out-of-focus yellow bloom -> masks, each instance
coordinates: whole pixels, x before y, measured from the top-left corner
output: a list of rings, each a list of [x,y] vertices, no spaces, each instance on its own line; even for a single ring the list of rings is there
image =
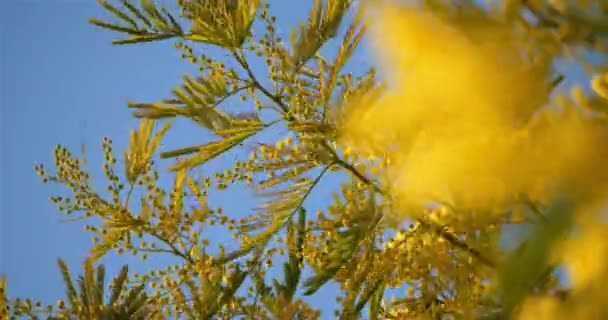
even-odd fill
[[[353,103],[343,136],[362,152],[377,151],[390,152],[392,172],[400,172],[392,180],[403,206],[420,206],[428,201],[448,201],[462,208],[486,209],[504,206],[523,194],[535,199],[546,199],[555,190],[568,186],[577,191],[602,188],[606,177],[602,168],[608,161],[608,153],[602,147],[606,129],[590,125],[568,115],[543,116],[541,112],[548,102],[549,90],[548,80],[550,60],[542,61],[527,56],[530,46],[513,27],[479,11],[450,16],[418,8],[404,8],[380,2],[376,8],[382,19],[375,20],[372,29],[372,43],[378,58],[384,64],[389,81],[389,91],[373,103]]]
[[[608,99],[608,72],[605,73],[601,75],[598,75],[594,76],[591,83],[591,86],[595,93],[605,99]]]
[[[565,244],[563,254],[564,264],[568,273],[573,290],[580,291],[588,290],[598,285],[602,288],[607,284],[595,282],[604,275],[608,275],[608,225],[599,223],[593,223],[595,224],[584,227],[580,235]]]
[[[475,209],[486,212],[513,206],[522,195],[534,201],[553,200],[556,191],[577,203],[576,220],[584,227],[576,237],[566,242],[562,251],[555,252],[558,262],[566,266],[573,287],[566,302],[552,296],[529,296],[515,311],[518,319],[604,319],[608,317],[608,307],[604,307],[605,295],[601,288],[608,284],[608,228],[597,221],[596,216],[584,213],[580,204],[592,205],[595,213],[608,194],[608,126],[604,120],[585,118],[563,103],[561,108],[549,108],[550,85],[548,79],[552,57],[543,60],[526,54],[535,51],[514,26],[478,11],[459,14],[445,10],[439,13],[420,8],[404,8],[378,1],[375,8],[382,19],[372,20],[372,43],[379,61],[383,64],[390,85],[380,97],[364,96],[347,107],[348,112],[343,127],[344,143],[353,147],[353,154],[385,154],[392,161],[385,164],[391,175],[382,184],[391,186],[392,198],[398,201],[404,212],[410,212],[430,201],[447,202],[462,210]],[[597,76],[591,86],[600,96],[603,92],[603,79]],[[472,221],[491,221],[492,214],[488,217],[473,217]],[[586,99],[582,90],[572,97],[582,101]]]
[[[531,297],[526,300],[523,304],[521,310],[517,319],[522,320],[529,320],[550,319],[555,320],[564,319],[560,311],[560,303],[558,299],[552,296],[542,296],[540,297]]]

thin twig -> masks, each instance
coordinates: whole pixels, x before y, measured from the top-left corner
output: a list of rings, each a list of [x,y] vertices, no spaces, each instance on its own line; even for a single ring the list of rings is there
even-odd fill
[[[192,264],[195,262],[193,258],[187,254],[182,252],[177,248],[168,240],[154,232],[150,232],[151,236],[159,240],[167,245],[171,248],[171,253],[186,260],[188,262]]]

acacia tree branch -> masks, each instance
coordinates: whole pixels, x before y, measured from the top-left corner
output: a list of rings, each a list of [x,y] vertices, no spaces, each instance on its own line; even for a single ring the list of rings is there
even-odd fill
[[[454,246],[467,252],[485,265],[496,269],[496,264],[490,259],[486,257],[480,252],[470,246],[465,242],[459,239],[454,235],[449,233],[439,226],[432,222],[426,222],[419,219],[421,224],[429,225],[435,227],[440,236]],[[294,120],[293,116],[288,114],[289,109],[285,103],[278,97],[270,92],[260,83],[248,64],[244,54],[234,51],[231,54],[246,72],[256,88],[260,90],[263,94],[277,104],[285,114],[287,116],[286,120],[290,121]],[[387,193],[378,186],[369,178],[359,171],[351,164],[341,159],[327,143],[323,143],[323,147],[331,153],[334,159],[333,164],[338,165],[353,174],[362,182],[371,187],[376,192],[386,197]]]
[[[164,243],[168,246],[169,246],[171,250],[167,250],[167,252],[173,253],[175,255],[179,257],[184,259],[187,263],[194,264],[194,259],[188,254],[181,251],[170,242],[169,240],[154,232],[149,232],[150,235]]]
[[[492,260],[484,255],[479,251],[475,249],[462,240],[458,238],[454,235],[446,231],[442,226],[430,221],[425,221],[419,218],[418,221],[421,225],[425,225],[434,229],[443,239],[447,241],[453,246],[467,252],[472,256],[483,264],[489,267],[496,268],[497,264]],[[372,189],[383,196],[387,196],[387,193],[378,186],[369,178],[359,171],[351,164],[341,159],[336,159],[336,164],[340,166],[354,175],[362,182],[372,187]]]
[[[232,51],[232,54],[235,59],[247,73],[254,86],[259,90],[267,97],[277,104],[284,113],[287,114],[289,110],[286,104],[277,96],[273,94],[264,87],[259,81],[251,69],[247,60],[242,52]],[[290,118],[289,120],[294,120]]]

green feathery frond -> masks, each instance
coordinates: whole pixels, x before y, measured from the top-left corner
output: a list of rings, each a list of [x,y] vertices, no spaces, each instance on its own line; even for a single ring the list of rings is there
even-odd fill
[[[338,82],[339,75],[346,63],[350,58],[362,39],[366,31],[366,27],[363,21],[363,16],[364,12],[361,7],[352,22],[347,29],[339,48],[334,61],[329,68],[327,77],[319,80],[319,87],[321,103],[323,107],[323,115],[327,115],[327,110],[330,99]]]
[[[97,266],[95,289],[93,293],[95,300],[99,305],[103,304],[105,288],[105,267],[102,263]]]
[[[300,281],[303,265],[303,251],[304,241],[306,234],[306,209],[300,208],[296,222],[294,223],[293,218],[288,222],[287,227],[286,244],[288,252],[288,259],[283,265],[283,280],[281,281],[277,278],[272,278],[273,292],[270,286],[266,286],[263,279],[258,279],[256,284],[258,293],[262,295],[261,300],[263,304],[273,316],[279,319],[287,318],[294,319],[300,319],[299,310],[299,301],[293,299]]]
[[[226,304],[233,298],[237,291],[241,286],[248,275],[248,271],[240,269],[237,264],[236,267],[228,276],[227,284],[223,289],[218,301],[214,306],[214,308],[210,308],[210,311],[207,318],[211,318],[212,314],[216,313],[218,308]]]
[[[205,281],[201,286],[202,293],[199,296],[199,303],[200,309],[195,309],[194,312],[198,314],[197,319],[212,319],[220,310],[224,306],[233,299],[237,291],[242,285],[248,274],[248,270],[242,270],[238,265],[234,265],[231,271],[225,270],[229,268],[222,266],[216,266],[215,269],[222,268],[224,269],[219,273],[225,280],[225,284],[221,284],[220,282],[212,283]],[[195,286],[191,284],[192,288],[189,290],[193,290],[197,291]]]
[[[288,227],[287,238],[288,244],[288,261],[283,265],[284,279],[282,284],[274,285],[278,295],[283,297],[285,301],[291,301],[298,287],[300,281],[303,264],[303,247],[306,234],[306,210],[303,208],[299,208],[297,223],[295,227],[291,221]]]
[[[128,275],[128,270],[127,265],[123,266],[118,276],[112,282],[112,289],[110,300],[106,303],[104,302],[105,272],[105,265],[99,265],[95,268],[92,261],[89,259],[84,262],[84,275],[81,275],[77,278],[78,290],[74,287],[68,266],[62,259],[58,259],[58,265],[66,286],[66,297],[70,302],[70,306],[66,308],[61,299],[58,303],[58,308],[54,314],[52,308],[45,311],[49,313],[49,319],[77,319],[145,319],[152,314],[145,308],[145,304],[148,300],[143,289],[137,287],[130,289],[125,288]],[[126,292],[125,299],[120,298],[122,292]],[[25,306],[19,306],[23,312]]]
[[[162,139],[170,127],[172,122],[166,122],[160,130],[152,137],[152,133],[155,122],[154,120],[142,119],[139,128],[131,131],[130,136],[128,149],[124,153],[125,175],[129,183],[133,184],[137,181],[138,177],[147,172],[150,168],[150,161],[159,146]]]
[[[176,219],[180,219],[183,211],[184,205],[183,201],[184,199],[184,184],[186,176],[186,170],[181,170],[176,172],[174,179],[174,186],[170,196],[170,204],[169,208],[171,209],[171,215]]]
[[[172,106],[165,103],[157,103],[153,104],[143,103],[136,103],[130,102],[128,107],[138,109],[132,114],[137,118],[157,119],[164,118],[170,118],[178,116],[183,116],[189,118],[198,123],[202,126],[212,131],[225,128],[229,120],[229,116],[217,108],[219,103],[237,92],[228,90],[229,83],[224,74],[216,71],[211,71],[202,76],[195,78],[186,75],[182,86],[173,89],[173,94],[175,98],[171,100]]]
[[[0,318],[3,319],[8,319],[9,315],[9,308],[7,296],[6,291],[7,290],[6,277],[5,275],[1,275],[0,278]]]
[[[256,134],[265,128],[275,123],[264,124],[255,114],[230,114],[219,109],[218,104],[247,87],[240,87],[228,92],[228,82],[224,75],[219,72],[212,71],[201,77],[195,78],[186,76],[182,87],[173,89],[175,98],[170,101],[174,105],[168,105],[164,103],[147,104],[143,103],[130,103],[128,107],[138,109],[133,114],[139,118],[156,119],[183,116],[191,119],[221,138],[220,140],[197,146],[191,146],[161,153],[161,158],[173,158],[193,154],[197,154],[181,160],[170,169],[174,171],[191,168],[202,164],[212,159],[238,145],[248,138]]]
[[[106,0],[96,0],[101,6],[120,20],[120,23],[113,23],[104,21],[94,18],[90,18],[89,22],[97,26],[117,32],[126,33],[129,37],[125,39],[115,40],[111,43],[118,45],[139,43],[155,41],[184,36],[182,28],[173,15],[167,11],[164,7],[158,7],[150,0],[140,0],[140,8],[138,8],[129,0],[121,0],[124,9],[120,9],[112,5]]]
[[[260,192],[259,196],[267,199],[264,203],[260,204],[257,209],[261,216],[268,216],[269,220],[277,222],[289,218],[301,205],[315,185],[315,180],[304,177],[294,179],[294,182],[279,190],[275,191],[270,191]],[[283,225],[285,225],[287,221],[279,222]]]
[[[382,279],[380,279],[370,285],[366,286],[362,294],[357,302],[355,306],[354,313],[359,316],[364,307],[368,304],[368,302],[374,303],[373,298],[376,296],[381,295],[384,291],[384,283]],[[372,307],[370,304],[370,310]]]
[[[291,36],[291,43],[293,50],[291,57],[291,62],[297,70],[310,59],[314,57],[315,55],[325,42],[335,36],[343,18],[351,4],[352,0],[315,0],[309,16],[307,23],[300,26],[297,32],[292,29]]]
[[[116,303],[118,300],[121,294],[125,288],[126,281],[128,276],[128,265],[124,265],[120,270],[119,274],[118,275],[112,282],[112,290],[110,295],[110,299],[108,303],[108,304],[112,305]]]
[[[89,255],[88,259],[94,262],[98,260],[115,247],[118,243],[120,241],[125,237],[126,231],[122,230],[110,230],[101,242],[95,244],[89,251]]]
[[[306,289],[303,295],[309,295],[313,294],[322,286],[334,277],[340,269],[361,253],[368,254],[373,250],[373,241],[369,241],[375,234],[376,227],[382,218],[382,214],[376,211],[376,205],[373,191],[365,192],[356,192],[357,188],[354,182],[343,185],[344,202],[334,193],[335,205],[331,206],[337,211],[347,211],[340,214],[349,218],[348,220],[340,223],[345,228],[336,232],[335,238],[328,245],[328,253],[326,259],[321,266],[314,267],[316,273],[306,280],[303,285]],[[362,284],[362,278],[353,280],[355,283]],[[361,246],[362,243],[368,243],[367,249]],[[362,259],[363,264],[369,262],[369,259]],[[368,266],[361,269],[365,270]]]
[[[350,76],[346,76],[342,78],[342,83],[340,92],[335,99],[329,103],[326,109],[326,120],[334,124],[339,127],[342,123],[342,121],[347,114],[354,111],[352,106],[369,105],[377,101],[386,91],[386,83],[379,81],[373,68],[368,74],[356,81],[352,81]]]
[[[78,298],[77,293],[72,280],[69,269],[67,265],[63,259],[58,259],[57,261],[66,289],[66,296],[71,305],[72,309],[78,305]]]
[[[198,313],[198,310],[203,310],[202,299],[201,297],[202,285],[200,289],[198,285],[193,279],[185,279],[184,282],[189,291],[189,296],[192,302],[192,308],[186,306],[186,314],[192,315]]]
[[[170,171],[177,171],[192,168],[202,164],[214,158],[238,145],[248,138],[258,133],[263,127],[256,126],[254,129],[248,130],[234,135],[218,141],[209,143],[195,147],[190,147],[181,150],[187,152],[179,152],[173,151],[161,155],[162,158],[174,157],[184,155],[195,150],[193,149],[198,147],[197,154],[179,161],[174,165],[170,167]]]
[[[100,301],[96,298],[98,298],[97,290],[98,292],[97,283],[95,278],[95,274],[96,274],[92,260],[86,259],[84,265],[84,276],[79,279],[81,283],[81,295],[85,298],[86,302],[85,305],[87,306],[88,312],[93,312],[98,309],[100,305]]]
[[[125,299],[121,302],[121,306],[119,310],[124,314],[134,314],[140,310],[145,308],[145,303],[147,299],[144,289],[146,288],[142,285],[138,285],[130,289],[125,295]]]
[[[381,304],[384,293],[386,287],[384,283],[379,283],[379,284],[376,289],[373,293],[369,301],[369,319],[379,319]]]
[[[224,48],[235,49],[240,48],[250,35],[250,29],[255,19],[260,1],[256,0],[224,1],[226,0],[179,0],[178,3],[182,6],[184,17],[192,21],[190,29],[190,33],[186,38],[190,40],[219,46]]]
[[[256,208],[257,214],[253,215],[253,220],[248,223],[242,223],[239,227],[239,232],[249,232],[261,229],[265,229],[246,241],[241,242],[241,249],[231,253],[223,259],[229,261],[244,255],[250,252],[256,248],[265,247],[270,239],[280,230],[287,225],[292,217],[301,209],[304,202],[331,166],[326,166],[318,175],[314,180],[306,177],[297,177],[292,179],[292,182],[285,187],[275,191],[268,191],[258,190],[258,196],[267,199]]]
[[[313,276],[304,281],[303,285],[306,289],[303,294],[308,296],[314,294],[317,290],[334,277],[334,276],[343,265],[347,263],[359,247],[358,246],[362,236],[356,229],[341,232],[337,241],[330,246],[328,257],[328,263]]]

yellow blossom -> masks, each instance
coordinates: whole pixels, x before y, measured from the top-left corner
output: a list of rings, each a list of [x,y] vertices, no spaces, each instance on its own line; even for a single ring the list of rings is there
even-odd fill
[[[603,187],[605,177],[601,168],[608,163],[607,153],[601,147],[608,130],[583,122],[570,114],[557,115],[546,109],[549,92],[549,61],[533,59],[524,55],[530,48],[513,26],[478,11],[455,16],[448,16],[418,8],[397,7],[381,2],[376,11],[383,17],[374,24],[372,43],[379,61],[384,64],[390,85],[388,91],[373,103],[352,103],[350,115],[344,127],[344,137],[362,152],[373,150],[390,150],[392,172],[400,173],[390,178],[404,207],[420,206],[429,201],[449,202],[461,208],[492,209],[510,204],[522,194],[537,200],[548,199],[555,190],[567,185],[577,191]]]
[[[583,227],[582,233],[564,245],[563,254],[564,263],[574,290],[586,290],[595,285],[599,285],[603,287],[606,283],[601,284],[596,282],[599,279],[608,274],[608,234],[608,224],[597,223]]]

